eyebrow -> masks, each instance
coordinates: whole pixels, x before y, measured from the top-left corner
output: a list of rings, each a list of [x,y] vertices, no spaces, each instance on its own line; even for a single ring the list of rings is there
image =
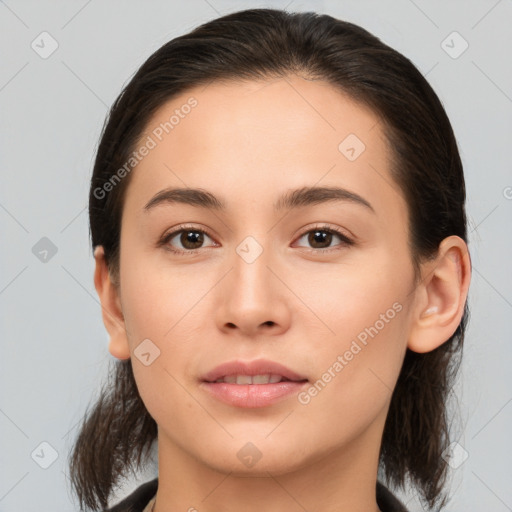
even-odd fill
[[[273,207],[276,212],[300,208],[322,203],[338,201],[345,201],[360,205],[375,213],[375,210],[367,200],[355,193],[345,189],[337,187],[304,187],[286,192],[274,203]],[[205,190],[194,188],[167,188],[154,195],[143,208],[147,212],[158,205],[180,203],[221,212],[227,210],[227,206],[224,200]]]

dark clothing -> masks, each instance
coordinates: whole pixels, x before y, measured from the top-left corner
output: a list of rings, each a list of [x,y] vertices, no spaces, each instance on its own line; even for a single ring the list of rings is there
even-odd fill
[[[158,478],[157,478],[140,486],[131,494],[116,505],[104,512],[142,512],[143,510],[156,493],[158,485]],[[377,481],[377,503],[382,512],[407,512],[405,506],[381,483]]]
[[[142,512],[148,503],[156,493],[158,485],[158,478],[143,484],[136,489],[128,496],[121,501],[121,502],[105,511],[106,512]]]

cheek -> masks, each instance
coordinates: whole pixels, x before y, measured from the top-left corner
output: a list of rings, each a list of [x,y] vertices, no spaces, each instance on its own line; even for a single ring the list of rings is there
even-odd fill
[[[411,264],[405,258],[401,261],[383,253],[362,264],[340,269],[335,273],[326,271],[326,276],[315,276],[315,280],[304,290],[305,296],[322,322],[321,335],[316,334],[315,349],[316,381],[303,397],[303,404],[311,403],[319,411],[350,411],[350,415],[363,416],[382,407],[391,396],[405,355],[409,319],[410,283],[413,277]],[[322,281],[327,284],[323,286],[318,285]],[[316,319],[310,316],[318,327]],[[303,349],[311,351],[311,346]]]
[[[295,269],[286,278],[295,284],[294,289],[311,312],[302,316],[302,320],[306,320],[311,324],[315,321],[325,336],[326,346],[354,338],[360,334],[364,342],[364,330],[376,325],[378,331],[389,331],[388,324],[395,323],[397,318],[404,315],[399,314],[409,301],[410,283],[412,279],[412,268],[406,259],[400,260],[384,250],[374,250],[361,257],[357,256],[345,263],[312,267],[311,274],[314,278],[308,279],[303,277],[308,275],[307,271]]]
[[[151,415],[157,420],[160,414],[166,415],[167,406],[172,403],[174,408],[184,407],[183,412],[193,406],[193,402],[188,403],[187,396],[180,385],[184,380],[183,376],[187,374],[188,366],[197,353],[197,342],[202,339],[197,331],[197,326],[205,323],[200,319],[201,307],[193,307],[207,290],[207,280],[197,277],[197,282],[191,282],[191,276],[178,269],[162,268],[161,263],[142,251],[125,239],[121,254],[121,289],[122,307],[132,359],[132,367],[139,392]],[[171,419],[166,417],[168,423]]]
[[[180,320],[186,316],[195,315],[193,306],[201,297],[203,286],[190,280],[190,274],[183,273],[180,269],[162,268],[161,260],[156,259],[154,254],[147,255],[142,251],[131,251],[127,248],[121,264],[121,280],[122,286],[121,293],[123,304],[123,313],[129,331],[128,335],[132,348],[143,339],[147,338],[166,342],[171,338],[173,331],[180,328]]]
[[[185,389],[188,385],[190,370],[190,363],[196,355],[198,348],[193,339],[200,339],[198,335],[186,330],[186,326],[194,324],[194,309],[190,310],[190,304],[197,302],[198,298],[193,301],[180,291],[179,282],[174,288],[166,287],[159,270],[146,267],[147,271],[134,270],[124,283],[123,296],[126,304],[124,308],[134,376],[139,393],[148,411],[158,424],[179,432],[183,430],[183,422],[188,423],[186,419],[198,415],[197,422],[203,421],[196,403]],[[141,350],[145,343],[146,349]],[[143,268],[140,264],[137,269]]]
[[[343,317],[345,324],[340,321],[337,325],[339,329],[339,334],[323,340],[320,351],[315,352],[315,374],[309,387],[297,397],[299,405],[295,411],[304,423],[315,429],[317,421],[322,418],[324,442],[327,445],[335,439],[342,439],[347,442],[363,432],[387,407],[391,399],[405,354],[407,313],[404,307],[396,302],[391,307],[382,309],[380,303],[372,305],[375,312],[379,312],[379,316],[369,314],[369,305],[356,317]],[[382,310],[385,321],[379,317]],[[384,301],[384,307],[389,305]]]

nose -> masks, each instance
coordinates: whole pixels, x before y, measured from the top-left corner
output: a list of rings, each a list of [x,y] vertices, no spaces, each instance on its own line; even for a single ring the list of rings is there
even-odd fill
[[[280,334],[288,329],[291,316],[289,308],[291,303],[289,291],[279,277],[279,265],[268,251],[248,237],[248,241],[239,245],[231,260],[232,265],[229,273],[222,281],[222,286],[219,292],[221,299],[216,315],[219,328],[227,332],[237,331],[237,333],[252,337],[262,334],[267,336]]]

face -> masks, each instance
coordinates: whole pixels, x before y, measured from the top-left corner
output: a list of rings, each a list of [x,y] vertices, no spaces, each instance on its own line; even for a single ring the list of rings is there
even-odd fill
[[[120,262],[120,301],[127,334],[125,350],[132,360],[136,382],[143,401],[159,428],[159,446],[170,453],[185,455],[208,467],[245,474],[269,471],[278,474],[297,469],[329,456],[366,445],[377,451],[391,395],[405,354],[414,295],[414,274],[408,243],[408,218],[406,202],[390,174],[390,155],[382,126],[375,115],[326,83],[294,77],[276,80],[220,83],[190,90],[163,106],[152,118],[138,144],[149,148],[134,170],[126,193],[122,219]],[[204,376],[225,362],[268,360],[292,369],[302,382],[283,384],[205,384]],[[177,188],[198,189],[217,200],[194,202],[192,194],[159,194]],[[251,467],[244,455],[262,457]]]

